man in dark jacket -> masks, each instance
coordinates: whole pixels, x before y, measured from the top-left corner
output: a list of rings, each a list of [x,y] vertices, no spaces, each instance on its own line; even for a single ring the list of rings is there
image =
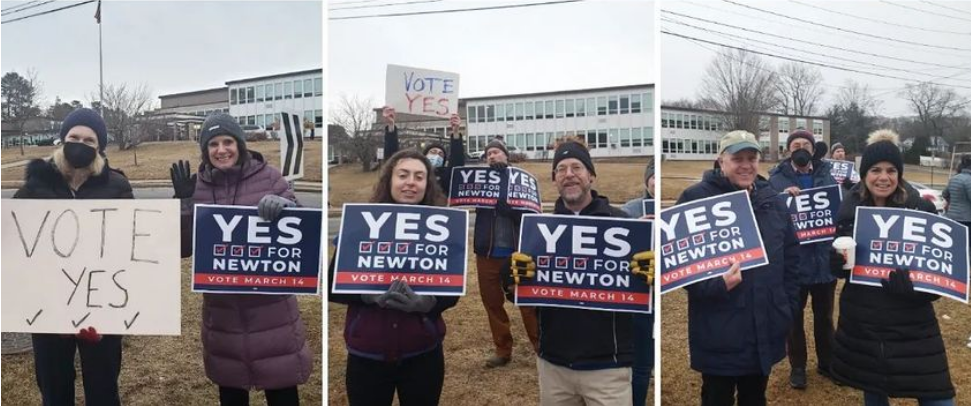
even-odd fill
[[[49,160],[36,159],[27,164],[25,184],[15,193],[14,198],[35,199],[132,199],[133,195],[130,184],[123,173],[108,166],[104,153],[107,142],[107,130],[103,119],[94,110],[83,108],[71,112],[65,119],[60,130],[61,145]],[[120,405],[118,386],[122,357],[122,337],[115,335],[101,336],[91,327],[74,336],[53,334],[32,334],[36,377],[44,405],[73,405],[75,401],[75,353],[80,353],[86,403],[93,405]]]
[[[537,365],[540,388],[540,405],[576,404],[627,405],[632,401],[631,380],[634,351],[632,314],[628,313],[552,307],[536,307],[540,336]],[[583,144],[567,140],[556,148],[553,164],[553,179],[561,195],[555,203],[554,214],[628,218],[626,213],[610,204],[607,198],[598,194],[592,187],[596,174],[589,152]],[[513,257],[513,272],[522,277],[532,265],[532,257],[516,252]],[[636,253],[636,259],[644,253]]]
[[[758,175],[760,147],[753,134],[743,131],[732,131],[721,138],[718,158],[719,168],[705,172],[702,181],[686,189],[678,200],[679,204],[741,190],[748,191],[769,264],[740,272],[737,264],[722,277],[710,279],[688,286],[689,340],[691,368],[702,373],[702,406],[726,406],[735,404],[736,389],[739,405],[766,405],[765,390],[772,366],[785,356],[786,339],[792,323],[793,311],[798,305],[799,256],[797,240],[784,203],[770,184]]]
[[[797,389],[805,389],[807,385],[806,367],[807,363],[807,354],[803,314],[810,295],[812,300],[817,361],[817,373],[829,378],[830,361],[832,356],[833,319],[836,279],[829,271],[830,240],[800,245],[801,263],[808,272],[800,285],[800,302],[795,311],[793,327],[788,340],[788,352],[791,369],[790,376],[790,386]],[[832,177],[830,163],[819,159],[810,159],[816,152],[812,134],[804,130],[799,130],[790,134],[787,140],[787,149],[791,157],[784,160],[770,172],[769,182],[774,189],[796,196],[804,189],[835,185],[836,181]]]

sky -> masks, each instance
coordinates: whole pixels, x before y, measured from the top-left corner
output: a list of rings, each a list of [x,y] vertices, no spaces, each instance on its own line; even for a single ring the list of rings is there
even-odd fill
[[[146,84],[155,95],[167,94],[221,87],[230,80],[310,69],[318,69],[323,67],[322,2],[313,1],[105,1],[102,6],[104,73],[105,84]],[[4,73],[15,71],[23,75],[32,68],[42,84],[43,105],[49,105],[58,96],[64,101],[81,100],[86,106],[98,88],[98,28],[94,16],[97,2],[19,21],[1,24],[2,59],[0,69]],[[76,3],[56,2],[3,16],[3,21]],[[26,3],[3,1],[3,10]]]
[[[654,3],[650,1],[594,0],[583,2],[523,8],[388,18],[332,20],[344,16],[397,12],[465,8],[511,4],[507,1],[448,1],[429,4],[414,4],[377,10],[336,10],[338,6],[329,6],[329,101],[336,106],[343,95],[372,100],[376,108],[384,104],[386,65],[393,64],[459,73],[460,77],[460,98],[650,83],[655,83]]]
[[[960,48],[964,50],[940,49],[884,40],[812,25],[732,4],[728,1],[702,0],[666,0],[660,3],[660,17],[701,27],[706,31],[669,21],[661,21],[660,29],[701,39],[794,58],[803,61],[811,61],[904,78],[890,79],[820,67],[826,85],[823,106],[817,114],[822,115],[847,79],[868,85],[884,103],[880,113],[886,116],[913,115],[912,110],[907,101],[898,94],[905,85],[923,80],[940,81],[942,86],[951,87],[964,97],[971,97],[971,1],[824,1],[812,0],[743,2],[746,5],[788,16],[876,36],[943,47]],[[661,86],[660,93],[664,101],[686,98],[696,99],[706,67],[720,47],[709,44],[703,44],[660,33]],[[775,38],[762,34],[743,31],[668,13],[672,12],[772,34],[790,37],[795,40]],[[779,47],[724,36],[725,33],[783,45]],[[844,51],[804,44],[805,40],[850,50]],[[775,66],[788,61],[763,56],[764,60]],[[911,62],[882,58],[862,53],[867,53],[915,61]],[[803,51],[810,51],[821,55],[809,54]],[[878,65],[869,66],[858,62]]]

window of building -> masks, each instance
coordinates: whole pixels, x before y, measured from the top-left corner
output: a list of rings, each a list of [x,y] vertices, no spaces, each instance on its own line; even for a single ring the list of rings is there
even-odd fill
[[[576,117],[585,117],[586,115],[586,111],[585,100],[583,99],[577,99],[576,102]]]
[[[619,134],[620,144],[621,147],[631,147],[631,129],[624,128],[619,130]]]
[[[535,104],[536,115],[535,116],[536,119],[543,119],[545,114],[544,103],[543,101],[536,101]]]
[[[608,132],[608,140],[609,146],[610,146],[614,147],[618,145],[619,141],[619,130],[617,129],[609,129]]]
[[[275,83],[274,86],[275,90],[274,91],[274,100],[279,100],[283,99],[283,84],[281,83]]]
[[[495,105],[487,105],[486,108],[486,112],[487,122],[495,122],[495,116],[496,112],[495,109]]]
[[[321,96],[323,92],[323,85],[322,78],[315,78],[314,81],[314,95],[317,96]]]
[[[647,93],[643,93],[642,96],[643,111],[648,112],[654,111],[653,110],[653,95],[652,91]]]
[[[631,129],[631,136],[632,140],[631,142],[631,146],[636,147],[640,147],[644,145],[643,136],[643,128],[638,127]]]
[[[235,88],[231,88],[230,91],[230,104],[232,105],[236,105],[237,103],[237,89]]]
[[[476,113],[477,111],[475,106],[467,106],[467,122],[472,123],[476,123],[477,121],[477,117]]]
[[[699,116],[695,114],[692,114],[691,117],[691,129],[699,129],[699,125],[698,120]]]
[[[247,103],[254,103],[255,101],[255,91],[254,87],[251,86],[246,88],[246,92],[247,96],[246,101],[247,99]]]
[[[668,117],[669,113],[663,112],[662,111],[661,118],[661,124],[662,128],[668,128]]]
[[[314,122],[316,127],[316,116],[314,110],[305,110],[303,114],[304,114],[303,119],[305,121]]]
[[[506,110],[505,115],[506,121],[513,121],[515,118],[515,108],[513,103],[506,103],[505,106]]]
[[[304,79],[303,82],[303,96],[306,97],[312,97],[313,95],[313,79]]]
[[[620,109],[619,113],[622,114],[629,114],[630,112],[630,96],[628,95],[621,95],[619,99],[620,105]]]
[[[257,85],[255,88],[256,98],[256,103],[263,102],[264,98],[265,90],[265,86],[263,85]]]
[[[528,101],[524,103],[525,116],[525,120],[533,120],[534,118],[534,103],[530,101]]]
[[[565,101],[565,117],[574,117],[575,115],[575,100],[573,99],[568,99],[566,100]]]
[[[505,105],[503,104],[498,104],[497,106],[496,121],[500,122],[505,121],[506,117],[505,110]]]
[[[618,113],[618,96],[609,96],[608,103],[608,114],[613,115]]]
[[[264,115],[257,115],[256,118],[256,126],[260,127],[261,129],[265,127],[265,119]]]
[[[545,102],[545,117],[546,119],[550,119],[554,118],[554,101],[550,100],[546,101]]]
[[[630,113],[635,114],[640,113],[641,111],[641,94],[636,94],[636,93],[631,96],[631,100]]]
[[[256,124],[256,120],[255,116],[254,116],[250,115],[252,116],[247,116],[247,125],[255,126]]]
[[[480,106],[476,106],[477,111],[478,121],[480,123],[486,122],[486,106],[484,105],[478,105]]]
[[[592,149],[596,148],[597,137],[597,133],[596,130],[588,130],[586,134],[586,142],[589,148]]]
[[[602,96],[597,98],[597,114],[598,116],[602,116],[607,114],[607,98],[604,96]]]
[[[608,131],[604,129],[602,130],[598,130],[597,135],[597,147],[600,148],[607,148],[609,143],[608,135]]]
[[[555,103],[555,118],[564,118],[565,114],[565,101],[563,100],[556,100]]]
[[[293,97],[296,98],[302,98],[303,96],[303,85],[302,87],[303,81],[301,80],[297,80],[293,82]]]
[[[522,121],[524,118],[524,103],[522,102],[517,102],[515,105],[515,118],[513,118],[517,121]]]
[[[284,99],[291,99],[292,97],[293,88],[292,83],[291,81],[287,81],[283,83],[284,87],[283,93],[284,95]]]
[[[322,109],[319,109],[314,111],[314,119],[315,127],[323,127],[323,114]]]

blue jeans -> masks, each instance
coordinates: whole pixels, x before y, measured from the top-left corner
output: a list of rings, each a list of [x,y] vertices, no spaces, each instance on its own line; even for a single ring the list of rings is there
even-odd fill
[[[634,362],[632,369],[632,382],[633,402],[634,406],[644,406],[646,401],[648,388],[654,363],[654,339],[652,335],[654,320],[653,315],[643,314],[635,314],[633,317],[633,325],[634,351],[635,355]]]
[[[864,392],[864,406],[890,406],[889,399],[886,395],[878,394],[870,392]],[[949,399],[925,399],[917,398],[919,406],[954,406],[955,404],[953,398]]]

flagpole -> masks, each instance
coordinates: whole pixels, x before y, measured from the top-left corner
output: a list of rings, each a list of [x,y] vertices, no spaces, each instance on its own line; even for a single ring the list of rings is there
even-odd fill
[[[104,94],[103,71],[103,64],[102,41],[102,28],[100,15],[101,9],[101,1],[99,0],[98,3],[97,17],[99,32],[99,99],[99,112],[103,117],[104,113]]]

